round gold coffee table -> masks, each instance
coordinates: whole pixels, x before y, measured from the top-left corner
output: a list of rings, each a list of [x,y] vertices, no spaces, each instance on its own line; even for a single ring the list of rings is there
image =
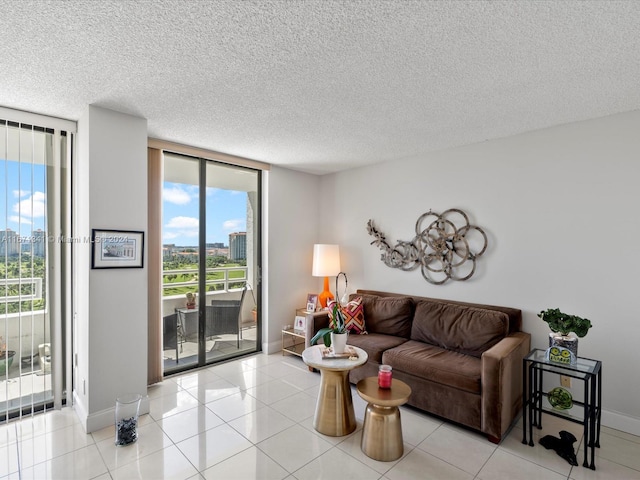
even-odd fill
[[[330,436],[342,436],[353,432],[357,427],[348,377],[349,371],[366,363],[368,358],[367,353],[360,348],[348,345],[346,346],[357,353],[357,358],[323,358],[322,352],[326,349],[323,345],[316,345],[305,349],[302,353],[303,361],[308,365],[319,370],[321,374],[321,382],[316,407],[313,425],[318,432]]]
[[[381,461],[393,461],[403,456],[403,442],[399,406],[404,404],[408,401],[411,394],[411,388],[405,383],[396,379],[392,379],[391,389],[379,389],[377,377],[369,377],[359,381],[356,386],[359,395],[368,403],[365,414],[361,445],[362,452],[371,458]]]

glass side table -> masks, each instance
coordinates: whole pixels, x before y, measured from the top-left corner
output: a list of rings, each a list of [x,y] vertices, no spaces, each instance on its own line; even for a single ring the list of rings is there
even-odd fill
[[[602,366],[601,361],[578,357],[576,365],[567,365],[551,362],[545,359],[546,350],[534,349],[523,360],[523,427],[524,431],[522,443],[534,446],[533,437],[533,427],[542,428],[542,412],[583,425],[584,433],[584,459],[583,466],[595,470],[595,447],[599,447],[601,420]],[[573,406],[566,410],[560,410],[552,407],[548,400],[548,392],[543,391],[543,376],[545,372],[567,376],[584,381],[584,396],[582,402],[573,400]],[[590,449],[590,464],[587,458]]]

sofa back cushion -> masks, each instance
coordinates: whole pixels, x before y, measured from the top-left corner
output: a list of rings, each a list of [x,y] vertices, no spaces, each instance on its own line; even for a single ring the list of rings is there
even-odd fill
[[[424,300],[416,303],[415,312],[411,333],[411,339],[424,342],[461,353],[478,357],[485,351],[497,343],[509,333],[509,320],[508,315],[502,312],[452,304],[446,304]]]
[[[380,333],[400,337],[409,338],[411,334],[411,326],[414,309],[414,301],[409,297],[381,297],[366,294],[361,296],[366,322],[367,331],[371,333]]]

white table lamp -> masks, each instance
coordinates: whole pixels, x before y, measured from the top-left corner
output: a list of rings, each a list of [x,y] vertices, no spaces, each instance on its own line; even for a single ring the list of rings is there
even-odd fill
[[[318,277],[324,277],[324,290],[319,295],[319,302],[322,308],[326,308],[328,301],[334,298],[333,294],[329,291],[329,276],[337,276],[340,272],[340,261],[339,246],[330,244],[314,244],[312,275]]]

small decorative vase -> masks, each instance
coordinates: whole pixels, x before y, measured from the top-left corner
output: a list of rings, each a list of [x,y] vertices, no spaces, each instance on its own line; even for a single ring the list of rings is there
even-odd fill
[[[13,362],[16,351],[5,351],[0,357],[0,376],[4,376],[11,366]]]
[[[187,309],[195,309],[196,307],[197,298],[196,294],[190,293],[189,292],[186,296],[187,302],[186,300],[186,305]]]
[[[340,354],[344,353],[346,346],[348,335],[348,333],[342,333],[342,334],[331,332],[331,346],[332,344],[334,354]]]
[[[567,349],[573,353],[571,364],[575,364],[577,362],[578,344],[578,337],[572,332],[565,336],[560,333],[556,332],[550,332],[549,337],[549,347],[557,346],[562,347]]]

